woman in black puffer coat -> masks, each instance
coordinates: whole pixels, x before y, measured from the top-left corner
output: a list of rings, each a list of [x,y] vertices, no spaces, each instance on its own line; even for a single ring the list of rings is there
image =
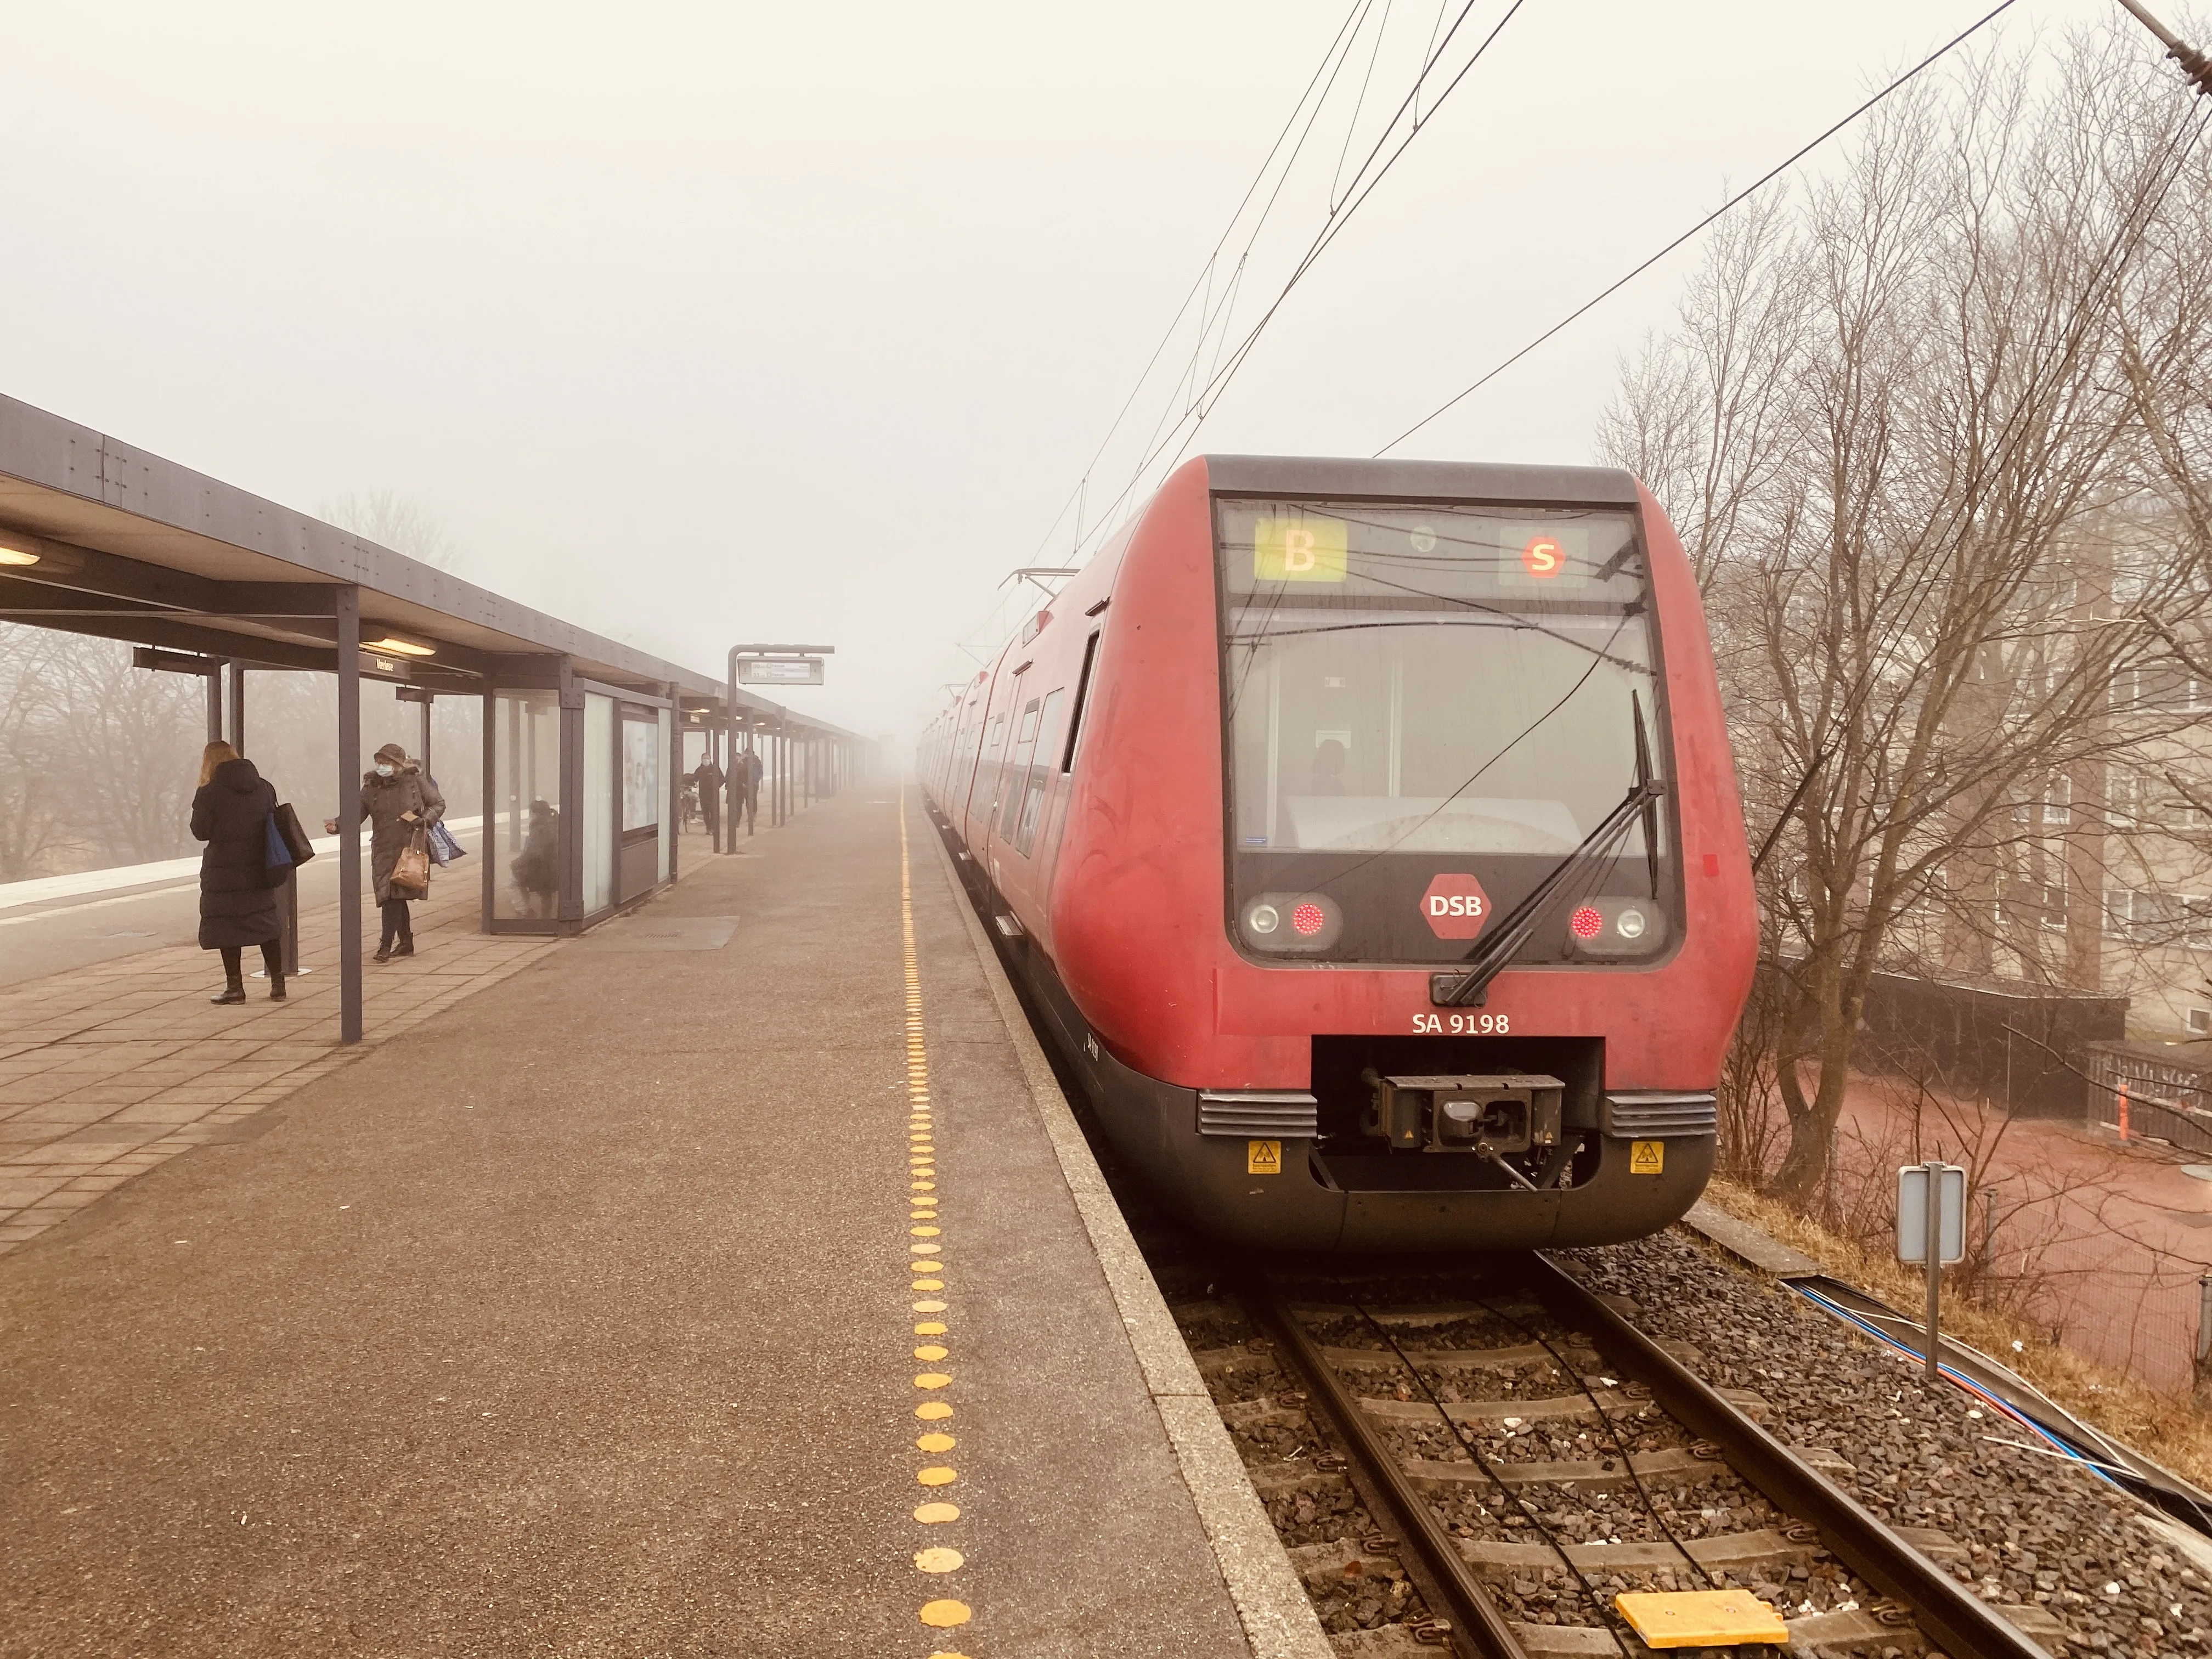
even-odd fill
[[[285,1000],[277,896],[265,879],[269,823],[277,799],[274,788],[227,743],[213,743],[204,748],[198,788],[192,803],[191,826],[194,837],[207,843],[201,870],[199,945],[221,952],[226,976],[225,991],[210,1000],[219,1005],[243,1003],[242,949],[250,944],[260,946],[272,1000]]]

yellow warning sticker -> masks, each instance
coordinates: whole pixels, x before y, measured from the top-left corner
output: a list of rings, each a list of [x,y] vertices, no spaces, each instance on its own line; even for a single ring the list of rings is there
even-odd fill
[[[1631,1175],[1645,1176],[1656,1176],[1663,1173],[1664,1142],[1656,1140],[1641,1140],[1632,1143],[1630,1170]]]
[[[1280,1140],[1248,1140],[1248,1175],[1274,1175],[1280,1173],[1282,1158]]]

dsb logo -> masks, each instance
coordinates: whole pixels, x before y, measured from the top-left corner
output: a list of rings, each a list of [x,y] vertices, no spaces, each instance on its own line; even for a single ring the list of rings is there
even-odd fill
[[[1445,873],[1434,878],[1421,897],[1420,905],[1423,918],[1437,938],[1450,939],[1472,939],[1479,935],[1487,920],[1490,908],[1487,894],[1472,873]]]

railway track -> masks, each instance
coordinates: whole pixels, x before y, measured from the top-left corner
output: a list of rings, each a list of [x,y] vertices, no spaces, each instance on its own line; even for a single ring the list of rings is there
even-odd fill
[[[1696,1351],[1653,1341],[1626,1314],[1544,1257],[1528,1255],[1475,1273],[1251,1273],[1238,1278],[1193,1263],[1170,1276],[1170,1299],[1255,1483],[1341,1653],[1379,1659],[1455,1652],[1473,1659],[1532,1659],[1645,1652],[1613,1603],[1619,1591],[1747,1588],[1784,1613],[1792,1655],[1938,1652],[1955,1659],[2022,1659],[2055,1650],[2063,1630],[2042,1607],[1990,1606],[1947,1570],[1966,1553],[1942,1532],[1884,1524],[1836,1484],[1850,1470],[1832,1450],[1786,1445],[1760,1425],[1765,1403],[1752,1390],[1714,1388],[1698,1376]]]

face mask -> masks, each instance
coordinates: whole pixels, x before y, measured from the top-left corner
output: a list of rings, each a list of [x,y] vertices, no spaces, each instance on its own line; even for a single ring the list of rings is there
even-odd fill
[[[391,763],[378,763],[374,769],[380,777],[388,778],[394,775],[395,769]]]

